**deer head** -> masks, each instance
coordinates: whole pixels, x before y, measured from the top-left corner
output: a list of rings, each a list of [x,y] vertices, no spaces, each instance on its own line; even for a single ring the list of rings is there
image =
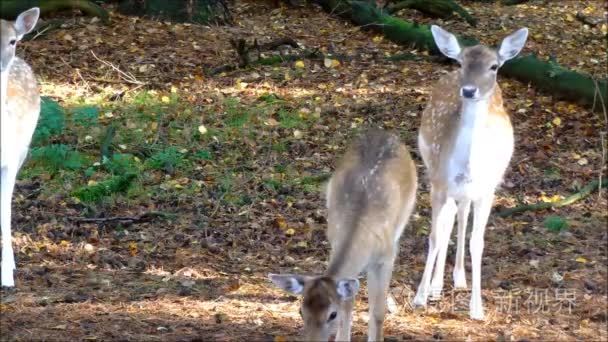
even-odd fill
[[[4,73],[9,70],[14,58],[17,42],[21,40],[23,36],[33,30],[39,17],[40,10],[36,6],[20,14],[14,22],[0,20],[0,71]]]
[[[517,56],[522,49],[526,41],[528,33],[528,28],[521,28],[505,38],[497,51],[482,45],[462,48],[453,34],[435,25],[431,25],[431,31],[436,44],[441,52],[446,56],[459,62],[461,66],[460,73],[460,95],[463,100],[478,100],[487,99],[493,92],[496,83],[497,71],[505,62]]]

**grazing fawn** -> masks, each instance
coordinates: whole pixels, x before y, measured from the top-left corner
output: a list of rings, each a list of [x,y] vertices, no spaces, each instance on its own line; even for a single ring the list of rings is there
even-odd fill
[[[269,278],[280,288],[291,293],[304,295],[300,311],[304,322],[304,335],[306,341],[328,341],[337,317],[338,325],[336,341],[350,341],[353,301],[360,284],[356,278],[363,271],[367,272],[369,307],[368,341],[383,341],[383,325],[386,308],[386,299],[394,263],[399,247],[399,239],[414,208],[417,185],[417,175],[415,166],[405,145],[400,142],[398,137],[381,130],[370,130],[364,134],[350,147],[327,185],[328,228],[327,234],[331,247],[329,266],[323,276],[308,276],[289,274],[269,274]]]
[[[2,237],[1,286],[14,287],[14,277],[13,272],[16,268],[11,236],[11,201],[17,174],[26,157],[31,139],[36,126],[40,110],[40,99],[37,82],[33,73],[27,63],[15,55],[17,42],[26,34],[34,28],[39,16],[39,8],[32,8],[20,14],[14,22],[0,20],[0,72],[1,100],[0,104],[1,114],[1,143],[0,147],[1,155],[1,176],[0,221]]]
[[[481,258],[484,245],[484,233],[493,201],[495,189],[500,182],[509,163],[514,147],[513,131],[509,116],[505,111],[500,88],[496,82],[497,71],[504,62],[515,57],[522,50],[529,30],[523,28],[506,37],[497,51],[481,45],[461,48],[455,36],[437,26],[432,26],[431,30],[436,44],[444,55],[458,61],[462,68],[444,76],[433,90],[428,104],[424,111],[418,137],[419,149],[428,172],[431,187],[432,229],[429,239],[429,249],[424,272],[413,305],[425,306],[429,295],[440,297],[443,286],[444,268],[448,244],[456,214],[458,219],[457,250],[453,274],[454,288],[466,288],[464,261],[466,228],[471,201],[474,209],[473,226],[470,241],[470,249],[472,269],[472,287],[469,314],[472,319],[484,319],[481,292]],[[435,266],[432,282],[430,276]]]

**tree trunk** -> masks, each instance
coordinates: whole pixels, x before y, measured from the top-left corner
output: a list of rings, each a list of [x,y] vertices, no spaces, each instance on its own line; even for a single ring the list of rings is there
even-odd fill
[[[0,18],[8,20],[13,20],[22,12],[33,7],[40,7],[41,16],[51,13],[69,9],[77,9],[81,11],[86,15],[99,17],[106,24],[110,18],[107,11],[93,2],[86,0],[8,0],[0,1]]]
[[[575,72],[562,67],[551,61],[542,61],[532,54],[515,58],[507,62],[500,70],[501,74],[532,85],[551,94],[557,98],[577,102],[599,111],[602,107],[601,96],[605,103],[608,99],[608,86],[606,80],[595,80],[589,75]],[[431,33],[429,26],[413,23],[390,16],[366,2],[360,1],[334,0],[315,0],[327,11],[352,21],[357,25],[364,26],[383,33],[385,37],[398,44],[428,51],[433,54],[440,55]],[[460,43],[464,46],[471,46],[479,43],[475,38],[459,37]]]
[[[219,24],[232,23],[233,21],[228,8],[224,0],[173,0],[169,1],[165,0],[122,0],[119,6],[119,11],[125,14],[130,15],[146,16],[179,22],[189,22],[201,24]]]

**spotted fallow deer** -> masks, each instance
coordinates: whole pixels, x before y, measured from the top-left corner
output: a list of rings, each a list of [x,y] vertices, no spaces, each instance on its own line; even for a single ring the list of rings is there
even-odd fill
[[[32,8],[20,14],[14,22],[0,20],[0,84],[1,92],[0,103],[1,115],[0,119],[1,135],[0,153],[1,165],[0,221],[2,237],[1,286],[14,287],[14,277],[13,273],[16,268],[11,236],[11,201],[17,174],[27,155],[32,136],[36,126],[40,110],[40,99],[37,82],[33,73],[27,63],[15,55],[17,42],[26,34],[34,28],[39,16],[39,8]]]
[[[504,62],[515,57],[522,50],[529,30],[523,28],[506,37],[497,50],[480,45],[462,48],[454,35],[437,26],[432,26],[431,30],[436,44],[442,53],[460,63],[460,69],[444,76],[432,91],[429,102],[424,110],[418,138],[419,149],[428,172],[431,188],[432,226],[425,269],[413,303],[417,306],[425,306],[429,295],[440,297],[443,286],[444,268],[448,244],[456,214],[458,218],[457,251],[453,273],[454,288],[466,288],[464,261],[465,235],[471,201],[474,209],[473,224],[469,245],[472,263],[472,284],[469,314],[472,319],[484,319],[481,291],[481,260],[484,243],[484,233],[496,189],[509,163],[514,147],[514,137],[510,119],[503,106],[501,91],[496,81],[497,71]]]
[[[327,186],[328,227],[327,234],[331,247],[329,264],[324,276],[309,276],[289,274],[268,274],[273,283],[285,291],[303,296],[300,312],[304,322],[304,340],[309,341],[327,341],[334,327],[334,321],[338,321],[336,341],[349,341],[350,337],[354,297],[360,285],[356,277],[366,270],[369,299],[369,314],[368,341],[382,341],[387,292],[392,275],[393,265],[399,246],[399,239],[414,208],[417,183],[416,168],[405,145],[400,142],[398,137],[380,130],[371,130],[362,135],[349,149],[335,171]]]

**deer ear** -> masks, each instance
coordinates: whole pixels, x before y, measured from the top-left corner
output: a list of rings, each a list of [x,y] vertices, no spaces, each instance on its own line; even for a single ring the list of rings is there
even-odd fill
[[[354,297],[357,292],[359,288],[359,280],[352,278],[345,278],[337,281],[337,287],[336,289],[338,294],[342,300],[350,299],[350,298]]]
[[[269,273],[268,277],[276,286],[282,289],[287,292],[298,295],[303,292],[304,286],[309,277],[304,276],[300,275],[290,274],[275,274]]]
[[[513,58],[518,55],[523,48],[528,36],[528,28],[523,28],[516,31],[510,35],[504,38],[498,51],[499,61],[501,65],[508,60]]]
[[[447,31],[436,25],[432,25],[431,30],[434,40],[438,48],[444,55],[448,57],[456,60],[460,62],[461,61],[460,56],[461,48],[456,37],[451,33]]]
[[[22,13],[17,17],[15,23],[15,27],[17,34],[20,39],[26,34],[33,30],[37,22],[39,17],[40,11],[38,7],[34,7]]]

